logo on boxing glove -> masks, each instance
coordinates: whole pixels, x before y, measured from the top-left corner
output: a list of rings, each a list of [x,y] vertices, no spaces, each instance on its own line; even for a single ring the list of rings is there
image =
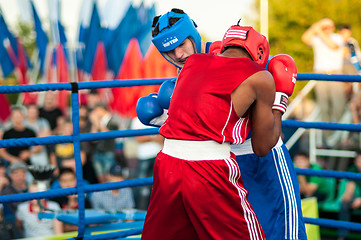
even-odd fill
[[[288,97],[287,97],[283,95],[282,95],[280,100],[280,104],[284,106],[286,109],[288,105]]]

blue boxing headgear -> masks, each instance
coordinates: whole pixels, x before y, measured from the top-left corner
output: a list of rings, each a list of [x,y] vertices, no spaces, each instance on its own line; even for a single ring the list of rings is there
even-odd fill
[[[159,17],[159,18],[153,29],[158,27],[159,31],[157,35],[153,37],[152,42],[163,56],[168,60],[166,56],[163,55],[163,53],[173,50],[179,46],[183,41],[190,37],[194,44],[196,49],[197,54],[201,52],[201,37],[196,29],[197,25],[193,22],[186,13],[178,13],[171,11]],[[171,26],[169,23],[169,18],[179,18],[179,20]]]

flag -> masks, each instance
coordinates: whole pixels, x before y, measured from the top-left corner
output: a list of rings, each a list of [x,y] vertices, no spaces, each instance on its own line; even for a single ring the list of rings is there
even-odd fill
[[[130,6],[127,12],[117,28],[112,33],[108,35],[105,41],[106,45],[106,50],[109,67],[116,75],[116,79],[135,79],[146,78],[175,77],[177,74],[177,69],[166,61],[151,43],[151,27],[153,18],[155,14],[154,4],[149,10],[142,3],[138,9]],[[111,105],[112,109],[116,111],[120,114],[129,117],[136,117],[135,109],[137,100],[141,97],[159,90],[159,85],[155,86],[147,86],[133,87],[118,89],[113,89],[113,101]],[[143,60],[145,54],[148,56]]]
[[[47,64],[47,79],[49,83],[54,83],[58,81],[57,78],[57,60],[56,62],[57,57],[57,53],[56,48],[53,48],[51,51]]]
[[[13,50],[16,57],[18,54],[17,41],[16,37],[12,34],[8,28],[4,18],[3,17],[2,11],[0,8],[0,23],[2,27],[2,32],[3,36],[7,38]]]
[[[143,77],[142,70],[142,63],[143,61],[142,56],[137,39],[134,38],[130,41],[126,52],[124,58],[122,65],[116,77],[117,80],[121,81],[121,79],[139,79]],[[113,96],[113,101],[111,104],[111,108],[118,113],[123,116],[132,118],[136,117],[136,103],[139,97],[139,87],[122,87],[120,88],[112,88]]]
[[[172,64],[171,64],[166,60],[164,58],[159,52],[157,48],[152,44],[151,44],[146,55],[145,56],[143,64],[143,77],[146,78],[161,78],[176,77],[177,75],[177,68]],[[151,86],[143,86],[142,89],[139,94],[140,97],[146,96],[154,92],[158,92],[160,86],[155,86],[149,85]]]
[[[66,51],[67,39],[65,32],[65,30],[63,26],[60,21],[59,19],[57,22],[57,27],[59,39],[55,42],[60,42],[62,45],[64,49],[64,53],[67,60],[68,63],[69,61],[69,56],[67,51]]]
[[[68,64],[65,53],[65,49],[61,43],[59,43],[56,49],[56,61],[57,79],[59,83],[61,83],[70,82],[70,78],[69,73]],[[67,113],[67,109],[69,101],[68,100],[69,92],[65,90],[63,90],[58,92],[58,106],[62,109],[63,113]]]
[[[85,49],[85,37],[86,29],[81,22],[79,29],[78,38],[78,46],[75,53],[76,55],[76,65],[78,82],[82,82],[85,81],[86,77],[87,74],[83,71],[84,58],[83,57]]]
[[[0,13],[0,28],[1,33],[0,33],[2,40],[3,45],[5,52],[3,52],[3,56],[8,56],[8,63],[4,63],[5,68],[3,70],[10,66],[9,70],[4,72],[8,75],[11,68],[10,74],[15,68],[15,74],[19,84],[24,85],[29,84],[29,78],[27,73],[29,66],[29,60],[26,52],[24,47],[19,38],[14,37],[8,28],[4,19]],[[34,102],[36,99],[36,93],[22,93],[21,96],[25,104],[30,102]]]
[[[27,54],[23,45],[20,40],[21,39],[17,39],[18,51],[17,72],[17,77],[20,84],[25,85],[29,84],[29,79],[28,72],[29,66]],[[23,103],[23,104],[36,103],[37,101],[37,92],[26,92],[22,93]]]
[[[141,25],[141,27],[135,36],[138,40],[142,54],[143,54],[144,57],[149,48],[150,47],[152,38],[151,33],[151,28],[154,16],[155,16],[155,6],[153,3],[152,7],[148,8],[145,7],[143,1],[137,10],[137,18]]]
[[[10,57],[3,43],[4,39],[0,39],[0,64],[3,76],[6,77],[8,77],[13,71],[15,67],[13,62]]]
[[[18,52],[17,67],[18,67],[20,72],[19,83],[22,84],[28,84],[29,80],[28,82],[27,71],[29,66],[28,65],[27,55],[24,47],[19,39],[17,39]]]
[[[9,53],[8,50],[13,48],[11,46],[11,41],[14,45],[12,35],[8,28],[0,10],[0,64],[3,75],[5,77],[9,76],[14,70],[16,66],[16,57],[14,52],[13,51]],[[0,94],[0,104],[1,108],[0,115],[0,120],[3,121],[3,122],[7,120],[10,114],[10,105],[7,99],[5,94]]]
[[[124,17],[125,14],[129,7],[132,3],[132,0],[121,0],[123,1],[115,0],[107,0],[106,4],[104,6],[101,10],[104,23],[108,28],[112,30],[116,28]]]
[[[48,38],[42,27],[42,25],[39,17],[32,1],[31,0],[31,4],[33,15],[34,23],[36,35],[36,42],[40,64],[40,73],[43,74],[44,74],[45,70],[45,61],[47,48],[48,42]]]
[[[16,56],[13,48],[11,44],[12,42],[14,45],[12,35],[8,28],[6,23],[2,15],[1,10],[0,13],[0,63],[2,70],[3,76],[6,77],[10,75],[14,70],[16,66],[17,62]]]
[[[53,47],[54,48],[58,48],[60,43],[64,51],[65,56],[67,60],[68,63],[69,61],[69,57],[67,51],[66,52],[67,38],[65,32],[65,30],[60,20],[60,4],[59,0],[49,0],[49,11],[50,17],[49,15],[50,20],[51,32],[51,39]]]
[[[101,41],[99,41],[97,45],[92,68],[91,72],[93,81],[94,80],[106,80],[108,75],[107,73],[108,69],[108,66],[106,56],[104,43]]]
[[[67,40],[64,28],[60,20],[60,0],[49,0],[49,6],[51,33],[51,45],[52,51],[51,56],[48,60],[48,76],[49,82],[56,82],[61,83],[70,82],[69,64],[68,55],[66,50]],[[69,91],[62,90],[58,91],[57,98],[58,107],[62,110],[63,113],[67,113],[68,102],[69,98]]]
[[[87,1],[83,0],[82,3],[79,20],[78,41],[77,39],[78,42],[76,50],[76,65],[78,81],[80,82],[88,80],[90,76],[90,73],[87,73],[83,71],[84,60],[84,56],[87,38],[88,38],[88,31],[94,5],[94,0],[90,1]]]
[[[93,81],[94,80],[108,80],[113,79],[113,75],[109,70],[108,72],[108,67],[106,55],[105,48],[103,41],[99,41],[97,47],[94,58],[91,75]],[[113,95],[111,89],[107,88],[102,88],[104,89],[98,89],[98,92],[102,100],[106,103],[110,103],[113,99]]]
[[[58,43],[52,50],[51,54],[49,58],[49,61],[47,69],[47,76],[48,82],[52,83],[57,82],[61,83],[70,82],[70,76],[68,68],[68,63],[66,59],[65,52],[64,48],[61,43]],[[58,99],[57,104],[58,102],[57,106],[62,109],[63,113],[67,113],[69,91],[63,90],[62,91],[58,91],[57,97]]]
[[[130,5],[124,17],[116,29],[109,35],[105,41],[106,52],[108,65],[109,65],[109,69],[113,72],[115,76],[117,75],[121,65],[131,39],[134,38],[141,28],[141,25],[138,20],[137,15],[137,10],[131,5]]]
[[[100,17],[97,9],[96,2],[94,2],[91,19],[90,22],[88,29],[85,30],[84,37],[85,48],[83,54],[83,61],[82,68],[85,72],[90,73],[91,73],[94,58],[98,43],[101,40],[102,36],[102,30]]]
[[[61,83],[70,82],[70,78],[69,67],[68,61],[66,57],[66,53],[65,49],[63,45],[58,38],[54,38],[53,48],[49,59],[47,73],[48,82],[56,82]],[[62,109],[63,113],[67,113],[68,102],[69,92],[64,90],[58,92],[57,96],[58,100],[58,107]]]

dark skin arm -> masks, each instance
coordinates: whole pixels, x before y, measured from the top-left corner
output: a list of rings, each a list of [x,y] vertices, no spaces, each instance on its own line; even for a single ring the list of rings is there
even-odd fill
[[[157,142],[163,144],[164,138],[163,136],[159,135],[149,135],[145,136],[138,136],[134,138],[136,139],[138,143],[153,142]]]
[[[231,97],[235,110],[238,116],[243,116],[249,108],[251,111],[252,136],[251,140],[254,153],[259,156],[264,156],[268,154],[271,149],[275,146],[281,133],[281,128],[282,112],[272,109],[275,93],[275,84],[272,75],[267,71],[260,71],[251,76],[233,91]]]

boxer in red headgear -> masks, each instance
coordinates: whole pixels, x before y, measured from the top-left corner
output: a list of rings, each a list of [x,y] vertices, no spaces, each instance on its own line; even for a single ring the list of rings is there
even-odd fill
[[[266,66],[269,56],[269,45],[267,40],[265,36],[259,33],[250,26],[243,26],[235,25],[230,27],[225,34],[221,43],[220,48],[223,52],[225,47],[230,46],[238,46],[243,48],[251,55],[252,60],[264,67]]]
[[[265,239],[263,231],[247,197],[248,192],[244,189],[242,180],[235,156],[230,150],[230,145],[244,142],[252,126],[252,148],[258,156],[265,156],[277,142],[281,131],[281,119],[283,112],[278,109],[272,109],[276,89],[286,89],[287,94],[291,94],[294,86],[289,75],[285,74],[275,81],[270,73],[264,69],[268,56],[268,44],[265,40],[263,47],[248,48],[251,44],[242,45],[238,44],[246,39],[249,32],[244,33],[234,26],[226,32],[221,47],[222,51],[221,55],[205,54],[192,54],[187,60],[178,78],[172,97],[167,119],[160,129],[160,134],[165,137],[164,147],[157,157],[154,170],[154,181],[150,204],[148,210],[141,239],[173,239],[235,239],[254,240]],[[254,40],[258,39],[255,32]]]
[[[234,143],[231,147],[232,152],[237,155],[237,162],[239,166],[245,187],[249,191],[248,199],[252,205],[257,216],[265,233],[267,240],[292,239],[307,239],[302,213],[299,186],[291,157],[281,137],[268,155],[261,157],[256,155],[252,146],[255,139],[249,135],[246,140],[240,145]],[[252,59],[264,67],[267,63],[269,51],[268,43],[265,37],[257,32],[251,27],[245,27],[236,25],[230,28],[225,35],[222,42],[219,46],[219,52],[224,51],[228,45],[234,45],[242,47],[246,50]],[[272,58],[268,64],[268,69],[272,74],[275,81],[276,89],[275,100],[272,109],[277,110],[283,113],[286,111],[288,98],[292,93],[293,88],[296,81],[296,75],[297,71],[295,62],[289,55],[281,54]],[[289,81],[282,81],[287,78]]]

